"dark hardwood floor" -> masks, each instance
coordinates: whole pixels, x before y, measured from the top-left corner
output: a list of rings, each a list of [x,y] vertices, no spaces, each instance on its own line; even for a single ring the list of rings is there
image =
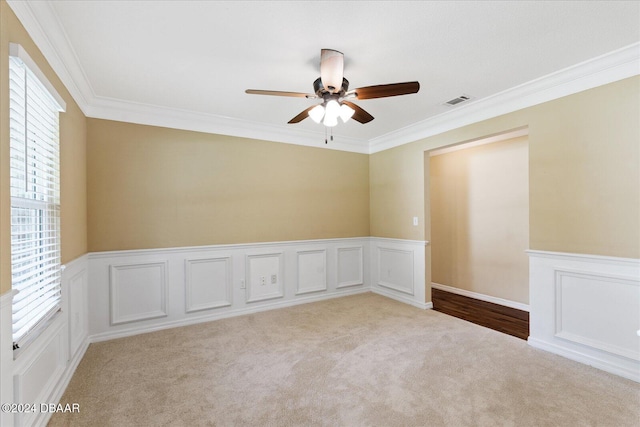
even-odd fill
[[[467,297],[437,289],[432,288],[432,299],[434,310],[469,321],[476,324],[486,327],[526,340],[529,335],[529,314],[528,312],[504,306]]]

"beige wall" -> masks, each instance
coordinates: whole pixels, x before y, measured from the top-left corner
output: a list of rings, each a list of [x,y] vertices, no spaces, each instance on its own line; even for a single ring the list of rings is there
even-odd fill
[[[531,108],[530,141],[530,244],[533,249],[640,258],[640,77],[634,77]]]
[[[640,258],[640,110],[640,77],[637,76],[457,129],[396,148],[373,154],[370,158],[371,192],[371,232],[373,236],[429,240],[430,218],[425,217],[424,227],[409,227],[407,218],[415,212],[429,212],[428,190],[424,188],[425,176],[430,173],[423,159],[426,150],[473,140],[528,126],[529,132],[530,233],[529,244],[530,249]],[[426,277],[431,276],[428,264]]]
[[[371,232],[373,236],[414,240],[425,240],[424,190],[423,157],[421,151],[415,149],[415,145],[409,144],[381,152],[370,156],[370,204]],[[419,226],[413,226],[413,216],[419,217]]]
[[[87,252],[86,213],[86,119],[66,89],[33,42],[13,12],[4,0],[0,0],[0,158],[0,294],[11,290],[10,255],[10,201],[9,178],[9,132],[8,61],[9,43],[18,43],[25,49],[67,104],[67,111],[60,116],[61,168],[61,219],[62,263],[69,262]]]
[[[293,145],[95,119],[88,119],[88,181],[89,251],[97,251],[239,243],[369,236],[369,168],[367,155]]]
[[[525,252],[529,244],[528,145],[527,136],[469,148],[430,157],[430,177],[431,261],[433,282],[487,295],[528,304],[528,258]]]
[[[425,217],[425,227],[407,227],[407,217],[428,205],[424,198],[424,176],[429,173],[422,160],[424,151],[497,134],[525,126],[529,127],[530,249],[640,258],[640,143],[640,76],[627,79],[467,126],[396,148],[373,154],[370,160],[371,190],[371,232],[373,236],[428,240],[429,220]]]

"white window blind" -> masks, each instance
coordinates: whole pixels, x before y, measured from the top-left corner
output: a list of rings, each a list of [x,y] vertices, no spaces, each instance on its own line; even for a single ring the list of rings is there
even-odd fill
[[[9,57],[10,121],[10,167],[12,288],[18,291],[13,300],[12,314],[14,347],[21,342],[60,309],[61,294],[60,221],[59,134],[59,112],[64,109],[27,64],[32,61],[25,55]]]

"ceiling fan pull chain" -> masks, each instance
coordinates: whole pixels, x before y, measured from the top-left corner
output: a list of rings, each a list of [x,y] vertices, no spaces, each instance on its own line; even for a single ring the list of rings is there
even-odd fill
[[[326,144],[328,143],[327,138],[327,127],[325,127],[325,144]]]

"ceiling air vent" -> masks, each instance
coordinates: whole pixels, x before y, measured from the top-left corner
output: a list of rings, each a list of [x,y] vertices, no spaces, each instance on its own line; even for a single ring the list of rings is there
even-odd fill
[[[471,99],[472,97],[468,95],[464,94],[445,102],[443,105],[450,106],[454,106],[467,101]]]

